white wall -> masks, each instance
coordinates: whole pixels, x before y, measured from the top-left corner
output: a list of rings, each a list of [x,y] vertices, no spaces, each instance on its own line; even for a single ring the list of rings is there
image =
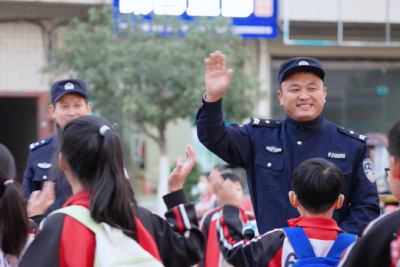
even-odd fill
[[[47,47],[44,44],[43,34],[40,27],[34,24],[28,23],[0,23],[0,91],[22,91],[26,92],[35,91],[44,91],[48,90],[48,83],[39,72],[42,67],[46,64],[46,52]]]

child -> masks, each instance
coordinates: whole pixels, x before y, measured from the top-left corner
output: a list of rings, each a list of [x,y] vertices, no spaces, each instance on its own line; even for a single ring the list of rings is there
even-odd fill
[[[190,266],[199,262],[202,256],[203,239],[197,225],[197,220],[193,204],[185,204],[186,200],[182,188],[184,181],[196,162],[196,156],[192,147],[188,146],[186,153],[187,158],[184,163],[182,158],[178,159],[177,166],[171,174],[168,184],[171,193],[163,197],[169,210],[166,214],[167,221],[145,209],[137,206],[128,186],[124,173],[123,157],[121,141],[115,130],[104,119],[94,116],[83,116],[68,123],[64,129],[60,139],[59,167],[65,172],[66,177],[72,188],[73,194],[63,206],[82,206],[90,211],[90,215],[97,224],[103,222],[122,231],[127,236],[134,240],[157,261],[165,266]],[[95,235],[91,230],[68,215],[57,213],[49,217],[44,221],[41,230],[21,261],[20,267],[48,266],[73,267],[92,267],[94,263],[96,243]]]
[[[17,266],[18,262],[27,246],[33,241],[33,235],[30,229],[30,223],[35,223],[29,221],[23,196],[18,183],[13,180],[16,175],[16,169],[14,159],[11,153],[4,145],[0,144],[0,226],[0,267]],[[30,200],[29,212],[32,216],[45,211],[54,201],[54,193],[53,196],[53,200],[46,205],[42,205],[44,199],[39,192],[34,192],[33,196]],[[49,183],[43,188],[47,192],[49,187]]]
[[[380,266],[384,267],[395,266],[399,258],[398,256],[394,258],[391,265],[390,245],[392,241],[395,241],[400,234],[400,211],[399,209],[391,213],[382,215],[373,221],[367,226],[359,240],[352,246],[348,248],[341,261],[340,265],[345,267],[350,266]],[[400,202],[400,120],[397,120],[388,132],[388,148],[390,155],[390,167],[388,171],[388,180],[391,191],[395,198]],[[396,245],[397,241],[392,244]]]
[[[243,236],[239,216],[238,203],[232,191],[233,184],[229,180],[224,182],[217,174],[213,174],[214,190],[224,204],[223,215],[217,223],[218,236],[220,249],[226,260],[234,266],[290,266],[301,260],[301,264],[313,262],[319,264],[322,259],[329,266],[337,266],[342,251],[355,240],[356,236],[343,233],[332,216],[334,209],[338,209],[343,205],[344,196],[340,194],[343,184],[343,176],[339,168],[332,163],[321,158],[313,158],[305,161],[298,166],[294,173],[292,182],[293,190],[289,192],[290,203],[297,208],[301,216],[295,219],[288,220],[289,228],[275,229],[248,241]],[[341,242],[342,238],[346,240]]]
[[[199,263],[198,267],[210,267],[227,266],[231,266],[226,263],[219,249],[217,237],[217,231],[216,224],[218,220],[222,215],[222,207],[225,204],[217,197],[217,199],[220,203],[221,207],[218,207],[207,212],[203,217],[200,223],[200,228],[203,234],[205,240],[204,245],[205,245],[204,249],[205,255],[204,259]],[[230,174],[223,174],[222,176],[224,180],[229,179],[233,184],[233,188],[235,197],[238,203],[241,203],[243,198],[243,185],[239,177],[233,174],[229,173]],[[241,227],[243,228],[244,225],[251,225],[252,222],[255,222],[254,216],[251,215],[251,213],[245,211],[239,207],[240,211],[240,217]],[[254,232],[250,238],[254,237]]]

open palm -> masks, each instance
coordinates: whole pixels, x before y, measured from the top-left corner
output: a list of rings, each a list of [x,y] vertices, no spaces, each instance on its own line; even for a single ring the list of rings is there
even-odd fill
[[[210,58],[205,59],[205,65],[206,71],[205,78],[205,82],[207,93],[207,100],[211,102],[216,101],[221,98],[223,94],[227,89],[230,83],[233,70],[231,69],[226,70],[226,57],[221,52],[217,51],[214,53],[210,54]]]
[[[194,150],[192,146],[190,145],[189,144],[185,152],[186,156],[186,160],[184,162],[182,158],[178,158],[177,164],[173,171],[170,174],[168,183],[169,191],[172,192],[176,191],[182,188],[185,180],[195,165],[197,161],[197,158]]]

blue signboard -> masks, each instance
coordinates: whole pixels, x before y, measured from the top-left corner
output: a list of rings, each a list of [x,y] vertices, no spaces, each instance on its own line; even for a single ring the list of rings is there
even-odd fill
[[[233,31],[245,38],[265,38],[272,39],[278,37],[277,14],[277,0],[114,0],[114,7],[117,13],[139,15],[144,16],[146,20],[151,20],[153,16],[160,15],[173,15],[178,16],[184,20],[191,20],[195,17],[203,16],[204,17],[211,17],[222,16],[232,18],[233,26]]]

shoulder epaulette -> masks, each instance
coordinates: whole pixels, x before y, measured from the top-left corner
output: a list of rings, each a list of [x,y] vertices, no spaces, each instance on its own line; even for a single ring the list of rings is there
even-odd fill
[[[343,127],[338,127],[338,130],[342,133],[349,136],[354,138],[363,142],[366,142],[369,138],[363,135],[357,133],[351,130],[346,129]]]
[[[33,150],[37,148],[47,144],[51,142],[53,139],[53,137],[49,137],[49,138],[44,139],[40,141],[30,144],[29,147],[30,150]]]
[[[282,122],[278,120],[274,120],[270,119],[268,120],[251,117],[251,124],[255,127],[266,127],[277,128],[281,127],[282,123]]]

